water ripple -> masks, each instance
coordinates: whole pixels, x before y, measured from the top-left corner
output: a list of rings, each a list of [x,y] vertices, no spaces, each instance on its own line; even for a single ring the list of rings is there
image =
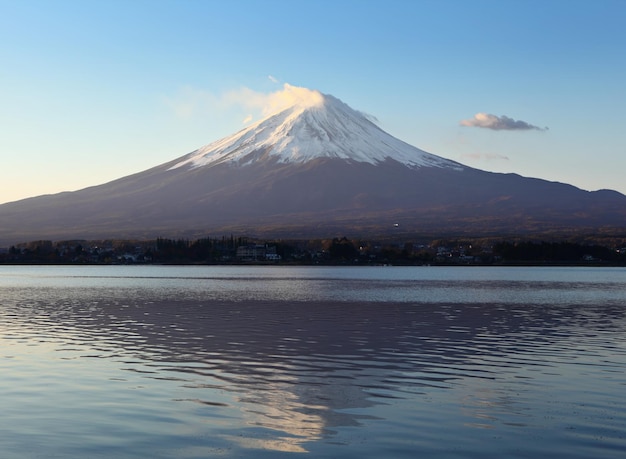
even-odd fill
[[[563,302],[563,298],[598,288],[581,283],[568,294],[569,281],[472,282],[469,300],[482,290],[481,301],[380,301],[348,300],[349,294],[329,302],[333,293],[323,292],[314,300],[273,298],[271,290],[290,280],[309,284],[304,297],[324,283],[333,282],[328,276],[274,278],[276,272],[257,277],[230,298],[232,283],[246,283],[236,276],[208,279],[227,283],[221,292],[145,287],[146,275],[123,280],[138,287],[71,287],[72,282],[90,280],[76,275],[65,288],[46,284],[64,276],[38,274],[36,285],[1,287],[0,336],[3,406],[2,447],[8,457],[24,457],[25,445],[65,457],[203,457],[218,450],[230,457],[256,457],[263,452],[312,452],[317,457],[334,457],[348,450],[360,457],[413,457],[418,453],[433,457],[450,455],[492,457],[546,454],[552,457],[616,456],[625,447],[626,407],[622,396],[626,380],[626,306],[613,300],[624,286],[611,280],[609,300],[600,294],[601,301]],[[355,296],[371,289],[393,298],[397,289],[447,290],[452,300],[466,294],[470,280],[457,283],[440,279],[430,281],[351,279],[348,283]],[[536,302],[533,288],[554,293],[555,303]],[[259,288],[258,278],[268,280],[265,291],[243,302],[249,288]],[[207,280],[187,274],[186,280]],[[502,301],[483,301],[500,295]],[[511,289],[519,296],[510,302]]]

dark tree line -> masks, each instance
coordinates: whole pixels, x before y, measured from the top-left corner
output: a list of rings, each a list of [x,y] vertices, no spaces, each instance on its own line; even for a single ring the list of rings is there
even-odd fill
[[[505,242],[494,245],[494,254],[499,256],[505,261],[521,261],[578,262],[585,259],[594,259],[599,261],[612,262],[619,261],[624,259],[624,255],[617,252],[607,247],[596,245],[585,245],[569,242],[519,242],[517,243]]]
[[[224,260],[226,258],[234,256],[237,247],[248,244],[248,239],[244,237],[238,237],[236,238],[231,235],[230,237],[214,238],[202,238],[191,241],[187,239],[176,239],[158,238],[156,241],[156,248],[154,256],[156,262],[215,262]]]
[[[355,245],[345,237],[342,238],[334,238],[331,243],[328,249],[328,254],[330,259],[340,261],[352,261],[359,257],[359,252]]]
[[[595,243],[528,241],[507,242],[458,240],[449,241],[437,240],[422,243],[351,240],[345,237],[320,240],[293,240],[261,241],[232,235],[215,238],[207,237],[193,240],[161,238],[149,241],[125,241],[119,240],[97,241],[34,241],[17,245],[0,251],[0,263],[78,264],[83,263],[105,264],[110,263],[147,263],[206,264],[261,262],[274,262],[304,264],[385,264],[408,265],[435,264],[531,264],[560,263],[583,264],[591,263],[621,265],[626,264],[626,241],[621,239],[606,245]],[[261,255],[252,260],[244,253],[251,245],[255,251],[259,246]],[[265,253],[271,253],[273,258],[265,257]],[[237,253],[240,247],[244,248],[243,252]]]

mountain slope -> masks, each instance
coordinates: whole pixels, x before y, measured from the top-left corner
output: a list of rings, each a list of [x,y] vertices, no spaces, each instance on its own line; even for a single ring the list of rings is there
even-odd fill
[[[364,116],[333,97],[310,91],[305,99],[233,135],[155,168],[101,185],[77,191],[37,197],[0,205],[0,246],[13,242],[43,239],[137,237],[216,235],[232,232],[283,237],[323,237],[338,234],[379,234],[392,231],[484,234],[569,229],[626,228],[626,196],[610,191],[587,192],[569,185],[522,177],[514,174],[499,174],[482,171],[427,153],[390,136]]]
[[[291,88],[306,92],[296,104],[237,133],[192,152],[174,165],[172,169],[183,167],[203,167],[226,163],[246,166],[257,161],[275,160],[280,163],[303,163],[320,158],[332,158],[376,164],[391,158],[410,167],[432,166],[437,167],[450,167],[461,170],[465,166],[425,152],[405,143],[383,131],[364,115],[352,109],[335,97],[299,88]]]

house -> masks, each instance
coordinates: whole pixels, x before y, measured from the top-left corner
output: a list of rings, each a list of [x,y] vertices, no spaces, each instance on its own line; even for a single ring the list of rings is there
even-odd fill
[[[282,258],[277,254],[275,246],[270,246],[267,244],[246,244],[238,247],[236,251],[236,258],[242,261],[278,261]]]

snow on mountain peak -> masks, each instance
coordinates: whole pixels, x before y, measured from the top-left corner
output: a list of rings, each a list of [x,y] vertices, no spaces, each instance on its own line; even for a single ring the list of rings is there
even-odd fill
[[[391,159],[412,167],[451,167],[457,169],[465,168],[461,164],[427,153],[392,136],[381,129],[361,113],[353,109],[338,99],[315,90],[285,84],[283,91],[274,94],[272,101],[273,114],[232,135],[205,146],[185,156],[169,169],[176,169],[184,166],[194,168],[227,163],[240,166],[269,159],[284,163],[293,162],[302,163],[321,157],[336,158],[351,161],[375,164]]]

